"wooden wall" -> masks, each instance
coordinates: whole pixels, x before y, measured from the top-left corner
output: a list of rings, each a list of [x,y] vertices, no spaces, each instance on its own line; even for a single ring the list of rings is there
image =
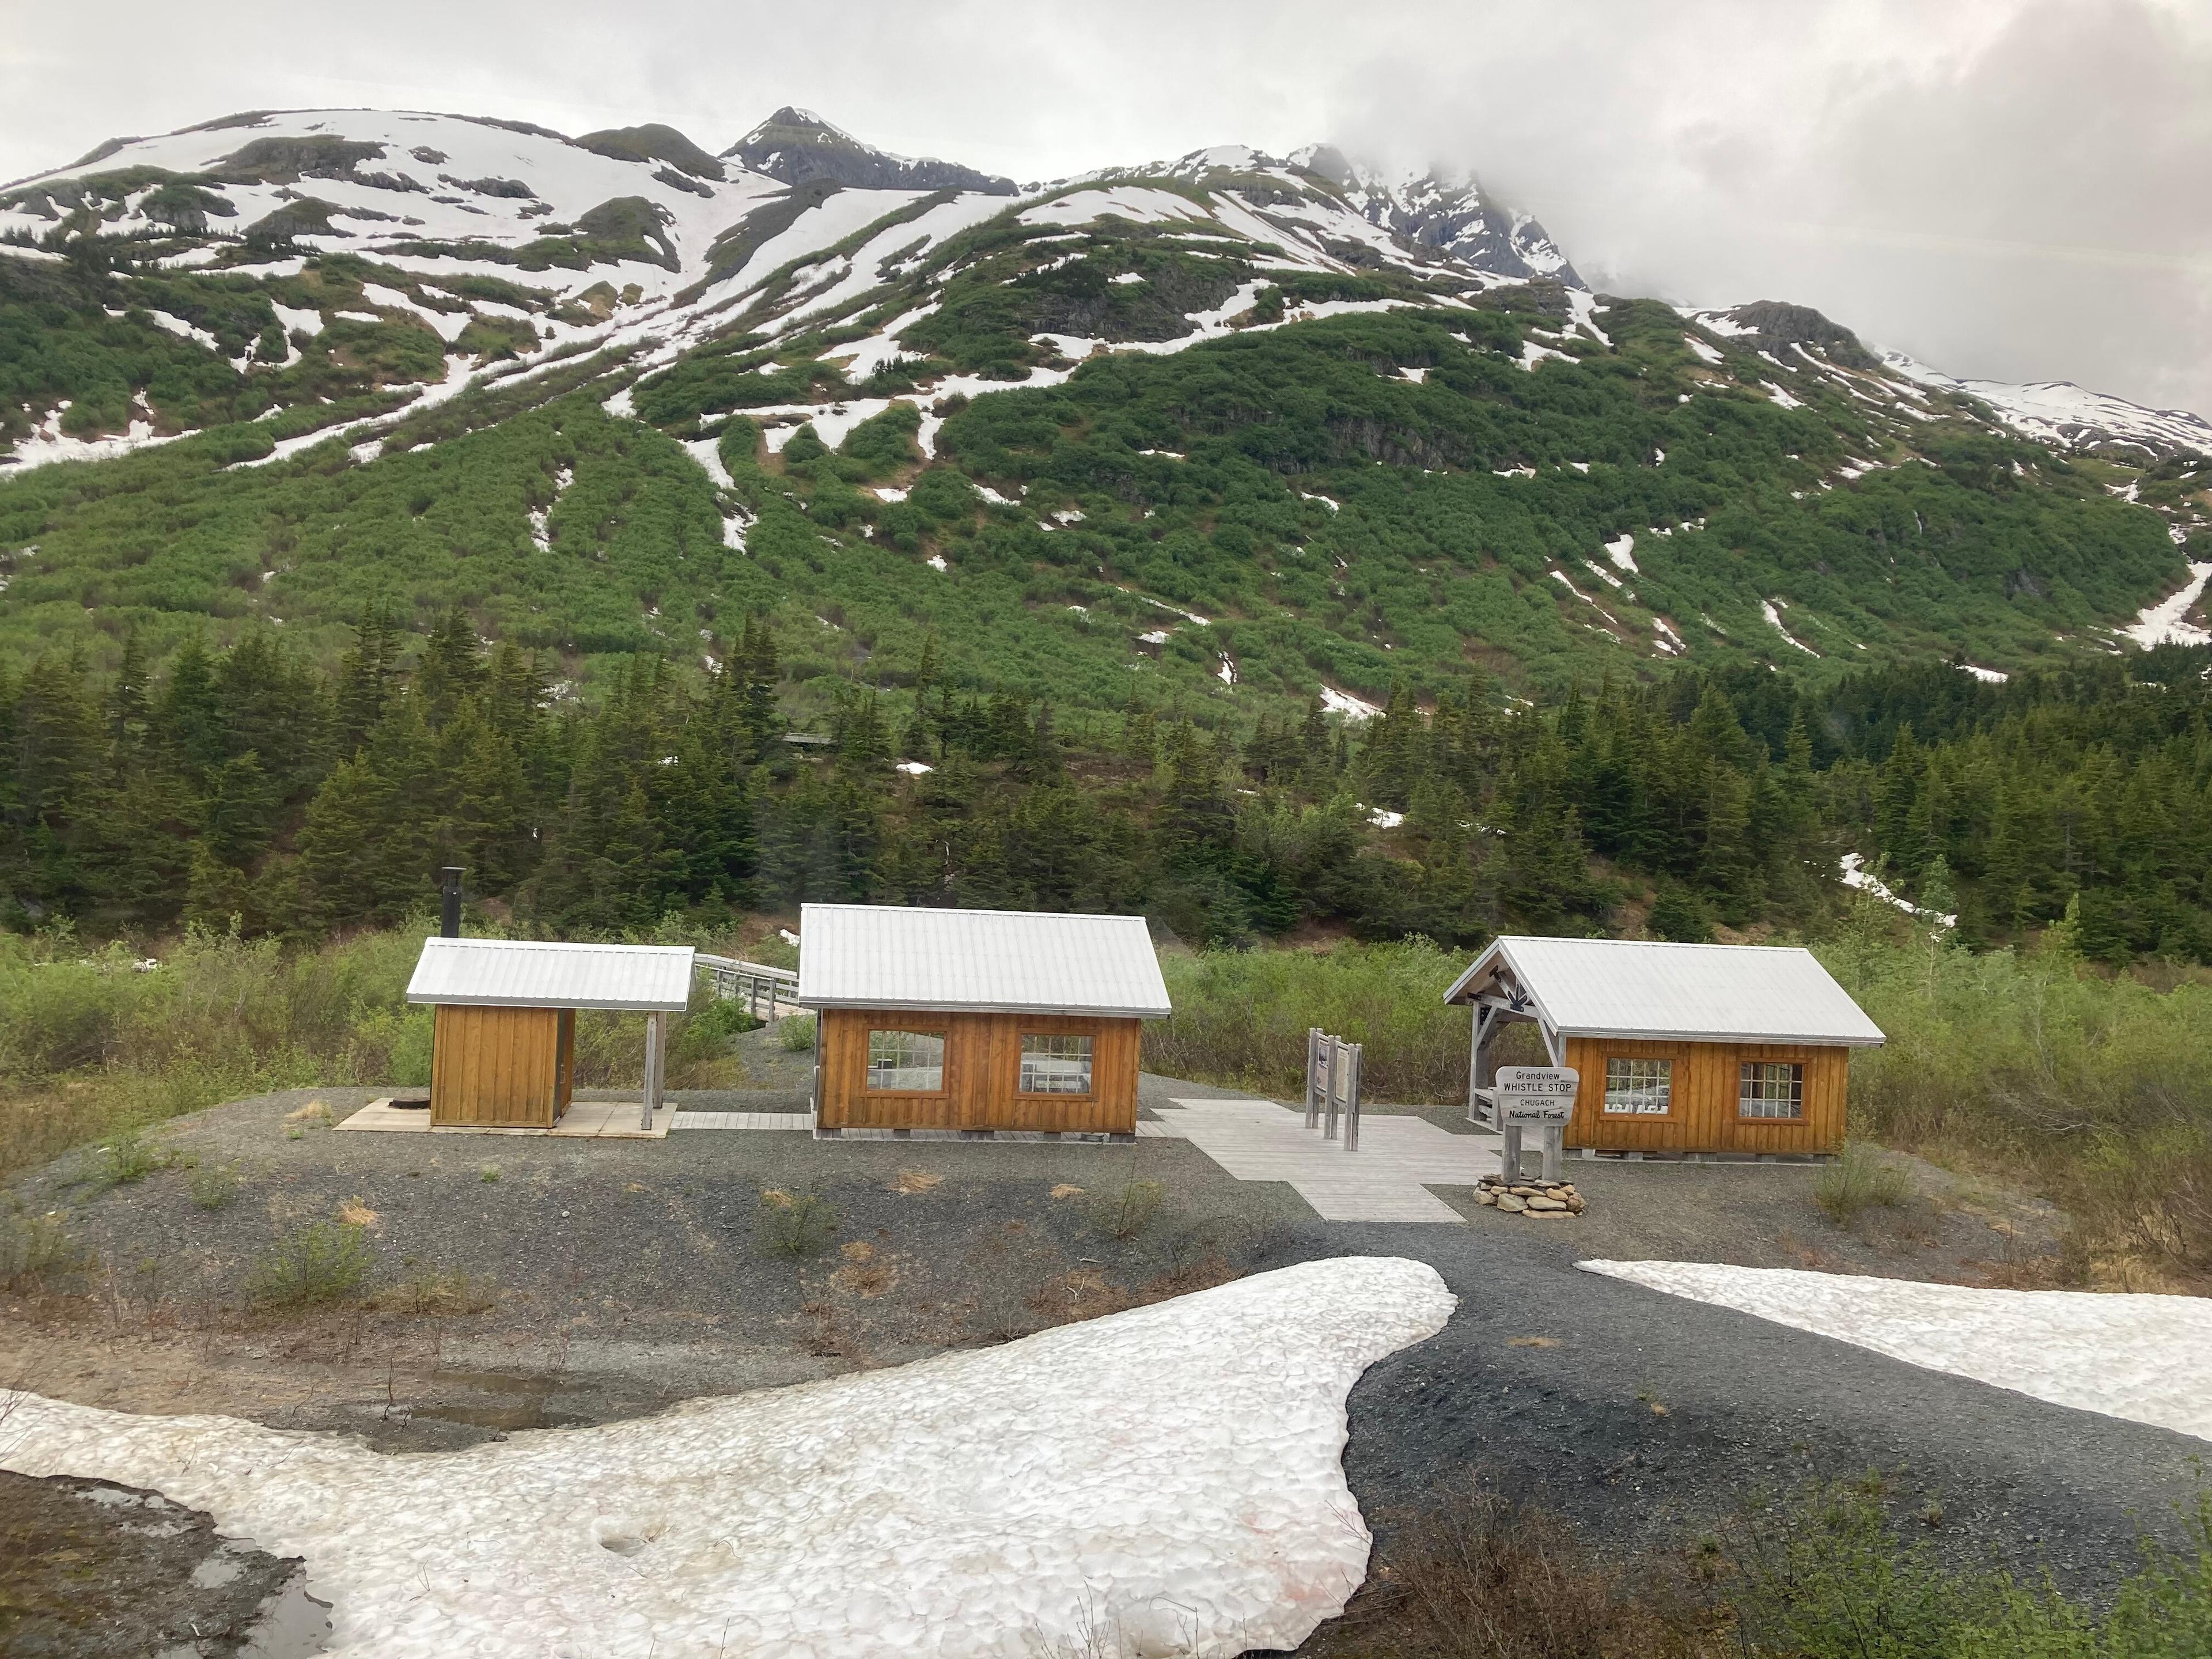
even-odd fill
[[[981,1129],[1134,1134],[1140,1021],[1123,1018],[839,1009],[823,1011],[819,1017],[822,1070],[819,1127]],[[944,1090],[935,1094],[871,1091],[866,1087],[869,1031],[893,1029],[945,1036]],[[1020,1094],[1020,1039],[1026,1034],[1092,1036],[1092,1091],[1089,1096]]]
[[[551,1127],[567,1101],[573,1078],[573,1014],[559,1010],[441,1005],[435,1008],[430,1114],[433,1125]]]
[[[1565,1139],[1569,1147],[1589,1146],[1603,1151],[1633,1151],[1759,1153],[1829,1153],[1839,1150],[1844,1137],[1849,1048],[1828,1047],[1637,1042],[1568,1036],[1565,1064],[1579,1073],[1577,1105]],[[1672,1059],[1671,1110],[1666,1116],[1603,1114],[1607,1057]],[[1738,1111],[1741,1065],[1747,1061],[1796,1062],[1805,1066],[1802,1119],[1742,1119]]]

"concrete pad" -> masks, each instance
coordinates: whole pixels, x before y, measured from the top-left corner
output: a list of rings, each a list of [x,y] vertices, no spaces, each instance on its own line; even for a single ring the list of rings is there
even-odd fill
[[[1324,1220],[1465,1224],[1460,1212],[1427,1190],[1428,1185],[1474,1186],[1483,1175],[1498,1171],[1501,1139],[1488,1133],[1453,1134],[1417,1116],[1395,1114],[1362,1115],[1359,1150],[1353,1152],[1305,1127],[1304,1114],[1261,1099],[1174,1099],[1158,1120],[1139,1121],[1139,1136],[1185,1139],[1238,1180],[1289,1183]]]

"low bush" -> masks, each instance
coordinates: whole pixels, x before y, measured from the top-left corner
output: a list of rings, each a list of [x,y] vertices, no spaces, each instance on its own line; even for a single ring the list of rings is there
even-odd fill
[[[799,1053],[811,1050],[816,1042],[817,1019],[812,1014],[785,1015],[776,1024],[776,1036],[779,1046],[786,1052]]]
[[[188,1190],[194,1203],[204,1210],[213,1212],[223,1209],[234,1200],[241,1183],[241,1176],[235,1164],[208,1164],[195,1165],[188,1178]]]
[[[1838,1158],[1821,1168],[1814,1183],[1814,1200],[1837,1223],[1847,1224],[1872,1206],[1895,1206],[1904,1202],[1910,1188],[1904,1170],[1887,1162],[1863,1142],[1848,1142]]]
[[[836,1210],[817,1193],[793,1193],[770,1188],[763,1193],[756,1226],[763,1247],[770,1252],[799,1258],[818,1253],[838,1228],[839,1218]]]
[[[359,1290],[374,1265],[375,1254],[364,1227],[337,1221],[319,1221],[307,1225],[279,1240],[257,1263],[247,1282],[247,1297],[258,1307],[278,1309],[318,1305],[349,1297]]]
[[[1113,1239],[1127,1241],[1141,1234],[1157,1217],[1165,1193],[1160,1182],[1148,1180],[1133,1180],[1111,1192],[1091,1200],[1088,1213],[1091,1225],[1099,1232]]]

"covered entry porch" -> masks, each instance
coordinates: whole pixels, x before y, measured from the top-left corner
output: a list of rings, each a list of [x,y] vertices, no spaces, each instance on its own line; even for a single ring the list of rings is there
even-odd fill
[[[435,1009],[428,1127],[558,1133],[570,1111],[574,1092],[576,1015],[584,1010],[642,1014],[644,1018],[640,1095],[636,1103],[593,1103],[593,1118],[610,1124],[626,1111],[641,1133],[653,1133],[663,1100],[669,1016],[687,1007],[696,955],[691,948],[443,938],[428,939],[407,994],[407,1001]]]

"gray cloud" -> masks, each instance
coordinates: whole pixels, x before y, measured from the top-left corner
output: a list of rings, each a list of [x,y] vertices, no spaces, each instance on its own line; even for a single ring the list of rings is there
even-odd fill
[[[2212,409],[2212,15],[2185,0],[1677,0],[1660,8],[1633,0],[1423,0],[1363,11],[1316,0],[1140,0],[1112,7],[974,0],[919,8],[878,0],[708,6],[696,0],[613,9],[563,0],[397,1],[326,15],[270,0],[187,9],[143,0],[68,9],[0,0],[0,177],[57,166],[114,133],[159,131],[252,106],[398,105],[532,119],[567,131],[661,118],[719,149],[780,102],[805,104],[890,149],[941,155],[1029,179],[1237,139],[1275,150],[1328,137],[1393,165],[1472,167],[1505,200],[1539,214],[1593,281],[1688,301],[1791,297],[1954,373],[2008,379],[2069,379],[2152,404]]]

